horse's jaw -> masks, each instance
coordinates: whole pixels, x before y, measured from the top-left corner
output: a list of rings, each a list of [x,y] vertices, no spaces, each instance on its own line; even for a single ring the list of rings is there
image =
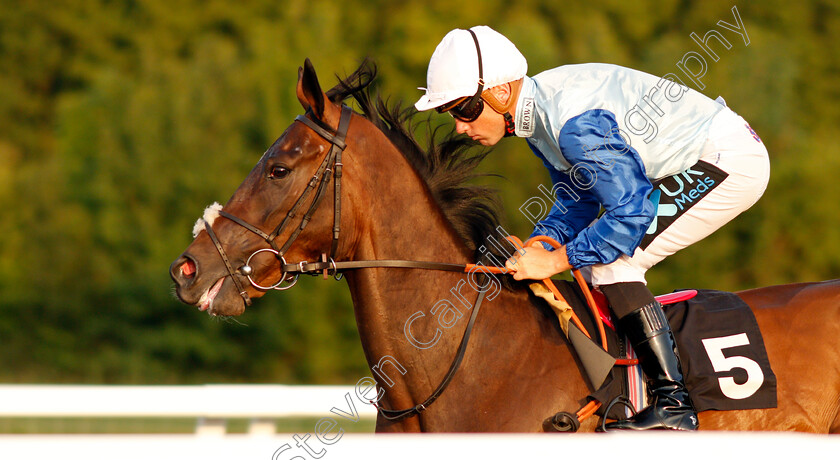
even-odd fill
[[[177,285],[174,290],[175,295],[182,303],[196,307],[200,311],[206,312],[209,316],[238,316],[244,313],[246,307],[243,298],[236,294],[236,289],[232,287],[227,288],[226,283],[230,283],[229,277],[219,277],[212,283],[208,283],[202,290],[196,290],[197,294],[191,294],[185,293],[182,287]],[[253,299],[261,296],[261,293],[249,296]],[[232,293],[235,295],[231,296],[227,293]]]

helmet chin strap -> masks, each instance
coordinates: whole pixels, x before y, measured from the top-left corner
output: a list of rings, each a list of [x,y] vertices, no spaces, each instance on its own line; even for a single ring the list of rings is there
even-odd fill
[[[505,122],[505,132],[504,137],[510,137],[515,135],[515,123],[513,118],[509,112],[505,112],[503,115]]]

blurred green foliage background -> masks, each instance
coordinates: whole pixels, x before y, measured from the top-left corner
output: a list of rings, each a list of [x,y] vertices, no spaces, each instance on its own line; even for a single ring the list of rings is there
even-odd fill
[[[305,279],[297,289],[264,297],[236,321],[213,320],[174,299],[167,269],[189,243],[191,226],[207,203],[226,200],[265,150],[301,110],[294,93],[298,66],[310,56],[326,88],[368,56],[380,66],[379,92],[410,105],[420,96],[429,57],[440,39],[451,29],[487,23],[512,39],[529,60],[529,75],[566,63],[611,62],[659,75],[678,71],[676,64],[688,51],[701,51],[688,35],[716,28],[734,45],[728,50],[714,44],[721,60],[710,63],[703,92],[713,98],[719,94],[757,130],[770,151],[773,171],[769,190],[755,207],[719,232],[657,266],[648,276],[655,293],[688,287],[734,289],[840,277],[840,145],[840,5],[836,0],[764,1],[612,0],[564,1],[550,0],[490,1],[277,0],[0,0],[0,285],[0,382],[179,383],[218,382],[350,383],[367,374],[346,284]],[[491,181],[502,193],[508,230],[525,237],[532,229],[517,209],[549,177],[522,140],[504,140],[481,166],[482,171],[501,173],[507,178]],[[731,6],[736,5],[751,43],[716,25],[719,19],[734,24]],[[452,123],[447,117],[434,115],[431,123]]]

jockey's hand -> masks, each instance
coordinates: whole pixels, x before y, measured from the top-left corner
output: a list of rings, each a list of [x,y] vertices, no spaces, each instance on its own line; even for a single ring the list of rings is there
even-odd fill
[[[569,264],[565,248],[565,245],[553,251],[547,251],[540,242],[535,242],[523,249],[524,255],[517,251],[514,256],[507,260],[505,266],[512,273],[515,280],[531,279],[540,280],[545,279],[572,268]]]

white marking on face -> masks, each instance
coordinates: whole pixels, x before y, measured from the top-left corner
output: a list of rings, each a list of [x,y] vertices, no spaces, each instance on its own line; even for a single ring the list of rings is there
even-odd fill
[[[193,230],[193,238],[197,237],[200,232],[204,230],[204,223],[207,222],[212,226],[215,220],[219,215],[219,210],[220,212],[223,206],[216,201],[205,209],[202,217],[198,219],[194,225]]]

